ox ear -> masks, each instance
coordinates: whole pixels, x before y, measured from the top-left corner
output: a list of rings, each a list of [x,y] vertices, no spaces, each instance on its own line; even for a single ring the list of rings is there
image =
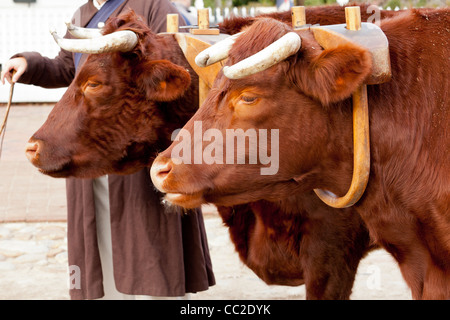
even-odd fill
[[[315,52],[311,52],[303,53],[304,57],[299,57],[294,69],[294,83],[305,93],[317,99],[324,105],[340,101],[349,97],[364,81],[371,71],[372,65],[372,60],[369,51],[356,45],[342,45],[335,48],[326,50],[320,49],[316,46]],[[306,51],[315,49],[307,48]]]
[[[191,78],[188,72],[182,67],[174,64],[167,60],[157,60],[155,61],[148,61],[141,63],[136,79],[137,86],[146,93],[146,95],[149,100],[160,101],[171,101],[181,97],[190,86]]]

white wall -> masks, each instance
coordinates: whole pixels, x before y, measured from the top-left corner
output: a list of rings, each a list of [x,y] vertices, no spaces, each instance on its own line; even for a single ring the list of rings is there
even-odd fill
[[[0,63],[4,64],[13,54],[25,51],[36,51],[48,57],[53,57],[58,54],[59,48],[56,44],[48,31],[50,26],[54,26],[61,35],[65,35],[65,26],[64,22],[70,19],[77,8],[88,0],[36,0],[36,3],[27,4],[21,3],[14,3],[13,0],[0,0]],[[58,101],[66,89],[44,89],[39,87],[27,85],[15,84],[13,102],[53,102]],[[6,102],[9,94],[9,84],[3,85],[0,84],[0,102]]]

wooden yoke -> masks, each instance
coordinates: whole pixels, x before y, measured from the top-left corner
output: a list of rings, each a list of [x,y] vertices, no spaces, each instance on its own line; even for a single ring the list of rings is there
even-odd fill
[[[223,66],[224,62],[217,63],[207,67],[199,67],[195,62],[195,57],[201,52],[213,44],[229,36],[229,35],[220,34],[218,29],[209,29],[209,9],[203,9],[198,11],[198,17],[199,29],[191,29],[191,33],[178,33],[178,14],[167,14],[167,32],[173,33],[188,62],[199,77],[199,106],[201,106],[207,95],[218,73]]]
[[[343,208],[351,206],[357,202],[363,194],[367,185],[370,171],[370,155],[369,122],[367,91],[367,84],[376,84],[385,82],[390,80],[391,75],[388,42],[386,37],[379,27],[373,24],[365,23],[361,24],[360,11],[360,7],[345,7],[346,21],[346,25],[336,25],[316,27],[310,27],[316,39],[322,47],[326,49],[335,47],[341,44],[351,42],[356,43],[367,48],[372,55],[373,65],[372,74],[366,79],[365,84],[361,85],[353,94],[353,112],[354,166],[351,184],[347,193],[342,197],[338,197],[330,192],[319,189],[313,189],[320,199],[331,207],[338,208]]]

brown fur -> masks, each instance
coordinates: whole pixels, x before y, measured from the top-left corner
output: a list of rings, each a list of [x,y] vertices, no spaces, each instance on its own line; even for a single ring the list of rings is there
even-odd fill
[[[278,284],[294,286],[305,283],[307,291],[307,299],[348,299],[351,293],[355,275],[360,261],[368,251],[374,248],[371,244],[367,230],[360,217],[349,209],[338,210],[328,207],[310,192],[298,196],[294,196],[274,202],[262,201],[231,207],[218,206],[219,213],[229,230],[231,238],[242,261],[268,284]]]
[[[367,4],[357,4],[349,4],[344,6],[334,5],[329,5],[313,7],[306,7],[305,10],[306,23],[313,25],[317,24],[322,25],[338,24],[345,23],[345,7],[350,6],[360,6],[361,21],[368,22],[368,19],[372,17],[374,13],[373,9]],[[256,17],[234,17],[225,19],[222,23],[219,24],[220,33],[233,34],[238,33],[244,28],[252,24],[258,19],[262,17],[271,18],[275,19],[290,25],[292,24],[292,15],[290,10],[288,11],[276,12],[260,15]],[[380,10],[380,18],[383,19],[397,15],[399,11],[384,10]]]
[[[389,40],[393,79],[388,83],[368,87],[371,147],[371,172],[368,186],[362,198],[353,208],[364,220],[374,240],[392,254],[397,261],[415,299],[450,299],[450,188],[449,85],[448,81],[450,16],[449,9],[425,10],[407,10],[394,17],[383,20],[381,27]],[[238,80],[229,80],[220,74],[204,105],[184,127],[192,133],[194,121],[202,121],[203,129],[216,128],[223,131],[228,128],[280,129],[280,168],[276,175],[261,176],[259,170],[264,164],[246,165],[172,165],[158,184],[163,192],[196,195],[196,201],[189,199],[191,203],[211,202],[223,206],[232,206],[264,200],[277,204],[286,212],[292,212],[295,207],[286,199],[308,193],[315,188],[327,189],[338,195],[345,194],[350,184],[353,166],[352,147],[352,117],[350,93],[359,85],[371,67],[364,48],[355,46],[324,50],[316,43],[309,31],[297,31],[305,44],[299,52],[285,61],[263,72]],[[234,63],[258,51],[286,32],[286,24],[275,21],[260,23],[256,20],[246,33],[235,42],[227,64]],[[160,165],[169,161],[174,144],[154,161]],[[182,197],[178,197],[175,203],[187,206]],[[247,103],[249,95],[254,99],[254,103]],[[244,92],[247,100],[240,99]],[[346,81],[338,80],[341,74]]]

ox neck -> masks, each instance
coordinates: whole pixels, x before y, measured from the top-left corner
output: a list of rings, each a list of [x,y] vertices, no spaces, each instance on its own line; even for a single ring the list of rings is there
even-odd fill
[[[304,185],[303,191],[310,191],[317,188],[330,191],[338,196],[343,196],[347,192],[352,180],[353,166],[353,141],[352,102],[351,98],[328,107],[327,116],[326,135],[326,140],[322,142],[325,147],[324,152],[316,159],[317,163],[310,171],[296,178],[298,183]]]
[[[305,213],[314,211],[320,207],[327,207],[315,194],[313,191],[308,191],[306,192],[299,192],[286,198],[281,199],[274,201],[270,201],[262,200],[251,203],[252,211],[257,212],[262,210],[266,211],[268,210],[274,213],[280,214],[293,215],[299,215],[297,214],[305,215]]]

